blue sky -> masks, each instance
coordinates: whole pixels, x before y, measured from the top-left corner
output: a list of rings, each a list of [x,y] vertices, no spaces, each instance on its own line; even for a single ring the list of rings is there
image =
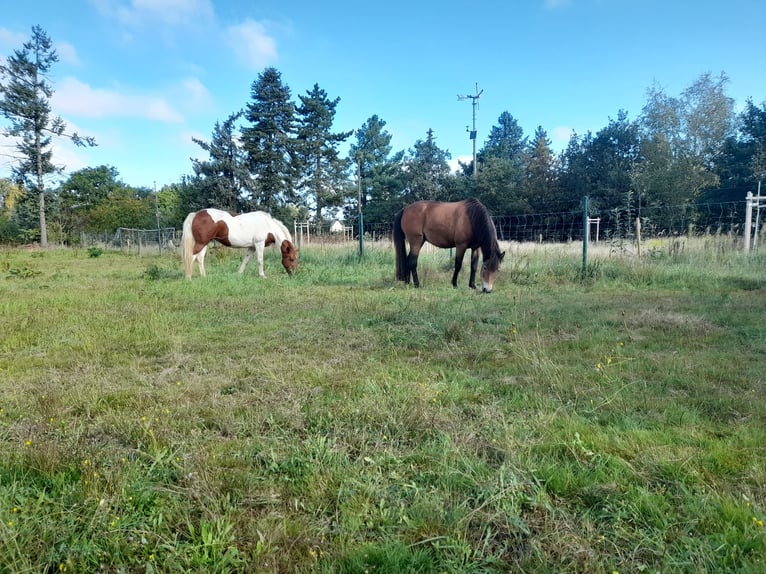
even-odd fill
[[[52,71],[54,113],[62,116],[72,130],[95,137],[99,147],[87,150],[57,143],[54,160],[69,172],[88,166],[115,166],[125,184],[158,188],[192,172],[190,157],[204,157],[192,137],[209,140],[214,125],[249,103],[251,85],[266,65],[278,68],[295,101],[317,84],[332,98],[340,97],[335,124],[336,131],[356,130],[374,113],[386,122],[394,150],[409,149],[432,128],[438,145],[456,158],[470,158],[473,149],[466,129],[472,122],[472,102],[456,98],[483,89],[476,116],[479,149],[502,112],[511,112],[529,137],[539,125],[546,130],[557,151],[564,148],[572,132],[600,131],[623,108],[631,120],[639,116],[649,87],[656,84],[675,97],[705,72],[729,76],[728,92],[740,109],[748,97],[758,104],[766,101],[766,49],[763,44],[766,3],[761,0],[491,0],[426,2],[394,0],[384,2],[265,0],[37,0],[4,3],[0,25],[0,58],[28,41],[33,24],[41,26],[54,41],[60,60]],[[7,143],[0,138],[0,177],[10,174]]]

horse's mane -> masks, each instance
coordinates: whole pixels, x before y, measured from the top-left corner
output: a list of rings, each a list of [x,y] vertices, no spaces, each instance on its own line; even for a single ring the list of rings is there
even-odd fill
[[[497,234],[495,226],[485,206],[477,198],[469,198],[465,200],[466,209],[472,228],[474,236],[481,247],[483,256],[483,263],[486,264],[490,271],[496,271],[501,263],[502,257],[497,239]]]
[[[264,211],[249,212],[253,214],[258,214],[263,217],[267,224],[269,231],[273,233],[276,237],[276,242],[278,246],[282,241],[286,239],[292,243],[292,236],[287,227],[279,220],[275,218],[269,213]],[[239,214],[242,215],[250,215],[248,214]]]
[[[278,228],[282,235],[282,237],[278,238],[278,243],[285,239],[289,240],[292,244],[292,236],[287,228],[282,222],[275,218],[270,215],[269,216],[273,225]]]

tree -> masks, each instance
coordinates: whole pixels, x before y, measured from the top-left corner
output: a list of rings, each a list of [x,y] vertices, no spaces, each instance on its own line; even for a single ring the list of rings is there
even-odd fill
[[[230,115],[223,123],[216,122],[212,134],[210,143],[195,138],[191,139],[210,155],[208,160],[192,159],[192,167],[197,178],[199,195],[195,200],[194,210],[215,207],[235,213],[245,211],[251,206],[251,191],[254,186],[247,165],[245,154],[238,143],[235,132],[236,122],[244,113],[240,111]]]
[[[0,181],[0,212],[5,213],[11,212],[20,198],[22,197],[24,192],[23,188],[17,185],[11,180],[3,177]]]
[[[89,213],[101,204],[114,197],[118,189],[125,187],[123,183],[118,180],[118,171],[113,167],[103,165],[95,168],[85,168],[72,173],[67,180],[62,183],[59,189],[59,212],[63,231],[68,234],[85,229],[88,225],[87,221]]]
[[[300,168],[301,181],[300,186],[310,192],[314,204],[316,221],[321,222],[323,208],[341,206],[348,182],[347,173],[350,161],[339,156],[338,146],[352,135],[353,131],[335,133],[331,131],[339,98],[330,101],[326,92],[315,84],[312,90],[299,97],[301,104],[297,109],[298,125],[297,146],[297,157]]]
[[[647,195],[648,199],[655,204],[683,204],[696,200],[702,190],[719,185],[719,179],[714,170],[716,162],[724,155],[726,142],[735,132],[735,118],[732,99],[725,95],[725,86],[729,79],[723,73],[716,79],[706,72],[677,98],[669,97],[663,89],[655,85],[648,91],[648,99],[639,122],[641,129],[641,151],[642,161],[633,174],[634,187]]]
[[[429,129],[425,140],[417,140],[405,160],[404,180],[406,185],[404,192],[404,198],[407,203],[420,200],[439,200],[444,199],[445,181],[450,175],[448,161],[451,157],[448,152],[439,148],[436,144],[433,130]]]
[[[528,143],[527,138],[523,135],[523,130],[516,120],[509,112],[505,111],[499,116],[497,125],[493,126],[487,139],[483,147],[477,155],[477,161],[481,163],[491,158],[498,158],[516,162],[520,162]]]
[[[505,214],[515,214],[529,212],[529,204],[520,197],[521,184],[524,176],[524,166],[525,152],[528,146],[528,140],[523,134],[523,130],[513,116],[506,111],[499,116],[497,125],[493,126],[484,145],[477,155],[477,162],[481,165],[476,177],[466,182],[470,189],[466,191],[479,198],[492,213]],[[472,167],[464,165],[463,175],[471,175]]]
[[[579,189],[578,203],[582,195],[587,195],[594,210],[622,209],[629,216],[636,207],[631,176],[634,167],[639,159],[639,130],[637,124],[628,120],[627,111],[619,110],[616,121],[610,117],[608,125],[593,136],[589,135],[582,141],[578,156],[564,154],[566,158],[565,164],[567,171],[578,170],[579,175],[586,177],[573,189]],[[567,189],[571,188],[572,180],[571,173],[561,177],[561,182]]]
[[[523,185],[523,195],[535,211],[547,211],[551,209],[550,201],[555,195],[557,183],[556,158],[551,148],[551,142],[543,128],[538,126],[534,136],[529,145],[526,156],[526,162],[525,177]]]
[[[59,117],[51,118],[50,98],[54,92],[46,76],[58,59],[51,40],[41,27],[33,26],[31,39],[23,45],[22,50],[15,50],[0,67],[2,78],[0,85],[0,112],[11,124],[5,131],[7,136],[19,138],[16,147],[20,154],[19,162],[13,169],[13,176],[28,188],[37,192],[39,205],[40,244],[45,248],[48,244],[45,205],[45,176],[60,171],[52,162],[52,137],[67,137],[76,145],[96,146],[94,138],[80,136],[76,133],[66,134],[66,123]]]
[[[249,169],[254,178],[255,184],[254,200],[256,205],[270,209],[282,207],[296,200],[296,172],[294,160],[295,148],[295,105],[291,100],[290,88],[282,83],[281,75],[273,66],[264,70],[253,83],[251,89],[251,102],[246,106],[245,118],[250,124],[242,129],[243,148],[247,157]]]
[[[374,114],[355,132],[356,142],[349,145],[349,158],[356,167],[357,176],[361,178],[361,201],[365,219],[368,224],[389,224],[395,214],[404,204],[401,195],[402,184],[400,166],[403,156],[403,151],[391,156],[391,134],[385,130],[386,122]],[[350,196],[345,210],[347,219],[352,220],[358,213],[358,192],[356,188]]]

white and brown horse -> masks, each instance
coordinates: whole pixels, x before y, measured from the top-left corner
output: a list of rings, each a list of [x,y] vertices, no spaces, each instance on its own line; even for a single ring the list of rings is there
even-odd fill
[[[258,211],[234,215],[218,209],[210,208],[190,213],[186,218],[183,225],[182,245],[186,279],[192,277],[194,260],[198,263],[200,275],[206,276],[204,260],[208,244],[215,240],[226,246],[247,249],[238,273],[243,273],[248,262],[256,253],[259,266],[259,276],[265,277],[263,266],[263,253],[265,247],[274,244],[280,247],[282,258],[282,263],[289,276],[298,268],[298,250],[294,247],[290,233],[284,224],[265,212]]]

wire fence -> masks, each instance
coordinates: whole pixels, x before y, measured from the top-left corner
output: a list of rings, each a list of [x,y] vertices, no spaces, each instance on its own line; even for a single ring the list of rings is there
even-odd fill
[[[677,237],[698,237],[721,236],[729,238],[733,247],[742,246],[745,229],[746,202],[723,202],[626,209],[594,210],[588,213],[589,241],[635,241],[640,235],[641,241]],[[499,241],[525,243],[555,243],[582,242],[585,233],[584,214],[580,211],[493,216]],[[86,247],[95,245],[143,255],[165,250],[175,251],[181,246],[181,231],[173,228],[151,229],[119,228],[114,234],[81,233],[81,245]],[[357,221],[347,222],[334,232],[310,222],[297,222],[293,223],[294,240],[298,246],[340,244],[359,241],[359,226]],[[364,224],[364,239],[374,243],[391,241],[393,226],[392,222]],[[754,248],[766,243],[766,217],[755,217],[750,222]]]
[[[159,253],[163,251],[174,251],[181,245],[181,231],[173,228],[143,229],[122,228],[117,229],[115,233],[89,233],[81,232],[80,237],[80,244],[84,247],[98,246],[130,253],[134,252],[140,255],[155,253]]]

